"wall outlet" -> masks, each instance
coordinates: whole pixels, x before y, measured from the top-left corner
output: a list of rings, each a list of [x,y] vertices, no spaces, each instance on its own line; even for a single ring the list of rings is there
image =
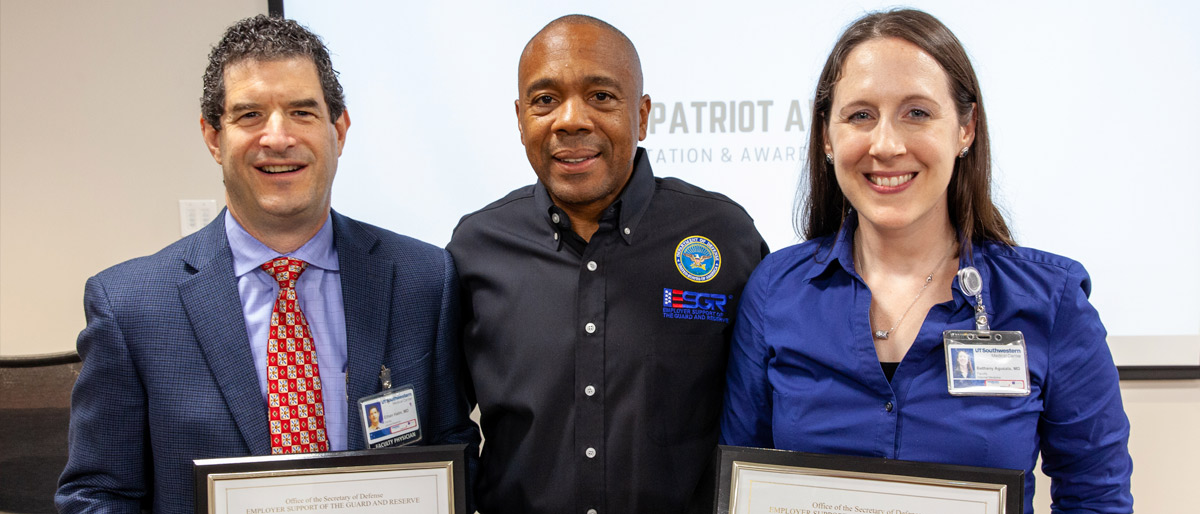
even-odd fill
[[[217,204],[215,200],[179,200],[181,236],[187,236],[197,231],[213,220],[218,212]]]

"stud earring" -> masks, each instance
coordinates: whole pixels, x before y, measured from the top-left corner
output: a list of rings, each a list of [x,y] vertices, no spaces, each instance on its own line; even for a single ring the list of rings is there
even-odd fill
[[[965,158],[969,151],[969,147],[964,147],[961,151],[959,155],[959,158]]]
[[[833,164],[833,159],[832,154],[827,153],[825,156],[828,164]]]

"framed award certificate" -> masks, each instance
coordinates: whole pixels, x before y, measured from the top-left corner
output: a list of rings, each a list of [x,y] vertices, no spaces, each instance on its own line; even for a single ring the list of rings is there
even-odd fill
[[[1024,502],[1024,471],[859,457],[830,455],[726,446],[717,449],[717,489],[716,510],[717,514],[837,514],[852,513],[885,514],[1021,514]]]
[[[414,447],[343,452],[194,460],[196,514],[217,514],[321,513],[400,512],[418,514],[466,514],[465,445],[454,445]]]

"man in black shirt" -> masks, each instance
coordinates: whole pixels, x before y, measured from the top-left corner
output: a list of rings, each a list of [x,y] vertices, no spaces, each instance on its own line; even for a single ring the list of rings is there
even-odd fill
[[[651,99],[642,93],[641,65],[632,43],[620,31],[598,19],[575,15],[554,20],[533,37],[521,54],[516,108],[523,145],[539,180],[462,219],[448,247],[457,262],[464,295],[464,344],[485,439],[475,496],[481,513],[682,513],[695,495],[717,439],[731,325],[743,284],[768,249],[744,210],[729,199],[677,180],[654,178],[647,155],[636,144],[645,138]]]

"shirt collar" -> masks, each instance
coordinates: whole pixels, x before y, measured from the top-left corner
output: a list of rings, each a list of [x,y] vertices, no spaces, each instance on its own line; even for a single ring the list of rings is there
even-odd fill
[[[616,228],[619,234],[627,244],[631,244],[639,222],[648,207],[656,186],[653,174],[646,151],[640,146],[635,153],[634,166],[630,177],[623,191],[605,211],[602,217],[613,214],[617,217]],[[562,240],[570,229],[570,223],[563,210],[554,205],[544,184],[540,181],[535,185],[534,192],[535,206],[554,234],[559,236],[552,239],[557,250],[562,248]],[[554,221],[557,214],[558,222]]]
[[[857,227],[857,217],[853,212],[846,217],[837,233],[818,242],[814,258],[818,265],[813,266],[805,278],[810,281],[819,277],[826,275],[836,269],[840,269],[858,278],[857,272],[854,267],[853,252],[853,237]]]
[[[627,244],[631,244],[639,222],[648,208],[656,186],[648,155],[644,149],[639,147],[635,155],[634,168],[628,183],[619,200],[623,203],[619,215],[617,228]]]
[[[240,277],[258,268],[267,261],[280,256],[278,252],[268,247],[248,233],[237,221],[227,209],[225,215],[225,230],[232,254],[235,276]],[[312,266],[331,271],[339,270],[336,248],[334,247],[331,215],[328,215],[320,230],[308,241],[298,249],[283,256],[300,259]]]
[[[816,258],[821,264],[812,267],[805,279],[811,281],[840,269],[862,281],[854,266],[853,253],[853,238],[857,228],[857,216],[852,213],[844,221],[837,234],[818,243]],[[977,244],[971,243],[965,252],[960,252],[958,270],[973,265],[980,274],[984,286],[981,295],[986,310],[989,314],[989,321],[994,321],[994,311],[990,296],[990,290],[988,286],[992,284],[989,267],[986,262],[986,258],[994,249],[989,247],[994,243]],[[957,274],[952,281],[952,298],[955,313],[963,308],[975,309],[976,299],[962,292]]]

